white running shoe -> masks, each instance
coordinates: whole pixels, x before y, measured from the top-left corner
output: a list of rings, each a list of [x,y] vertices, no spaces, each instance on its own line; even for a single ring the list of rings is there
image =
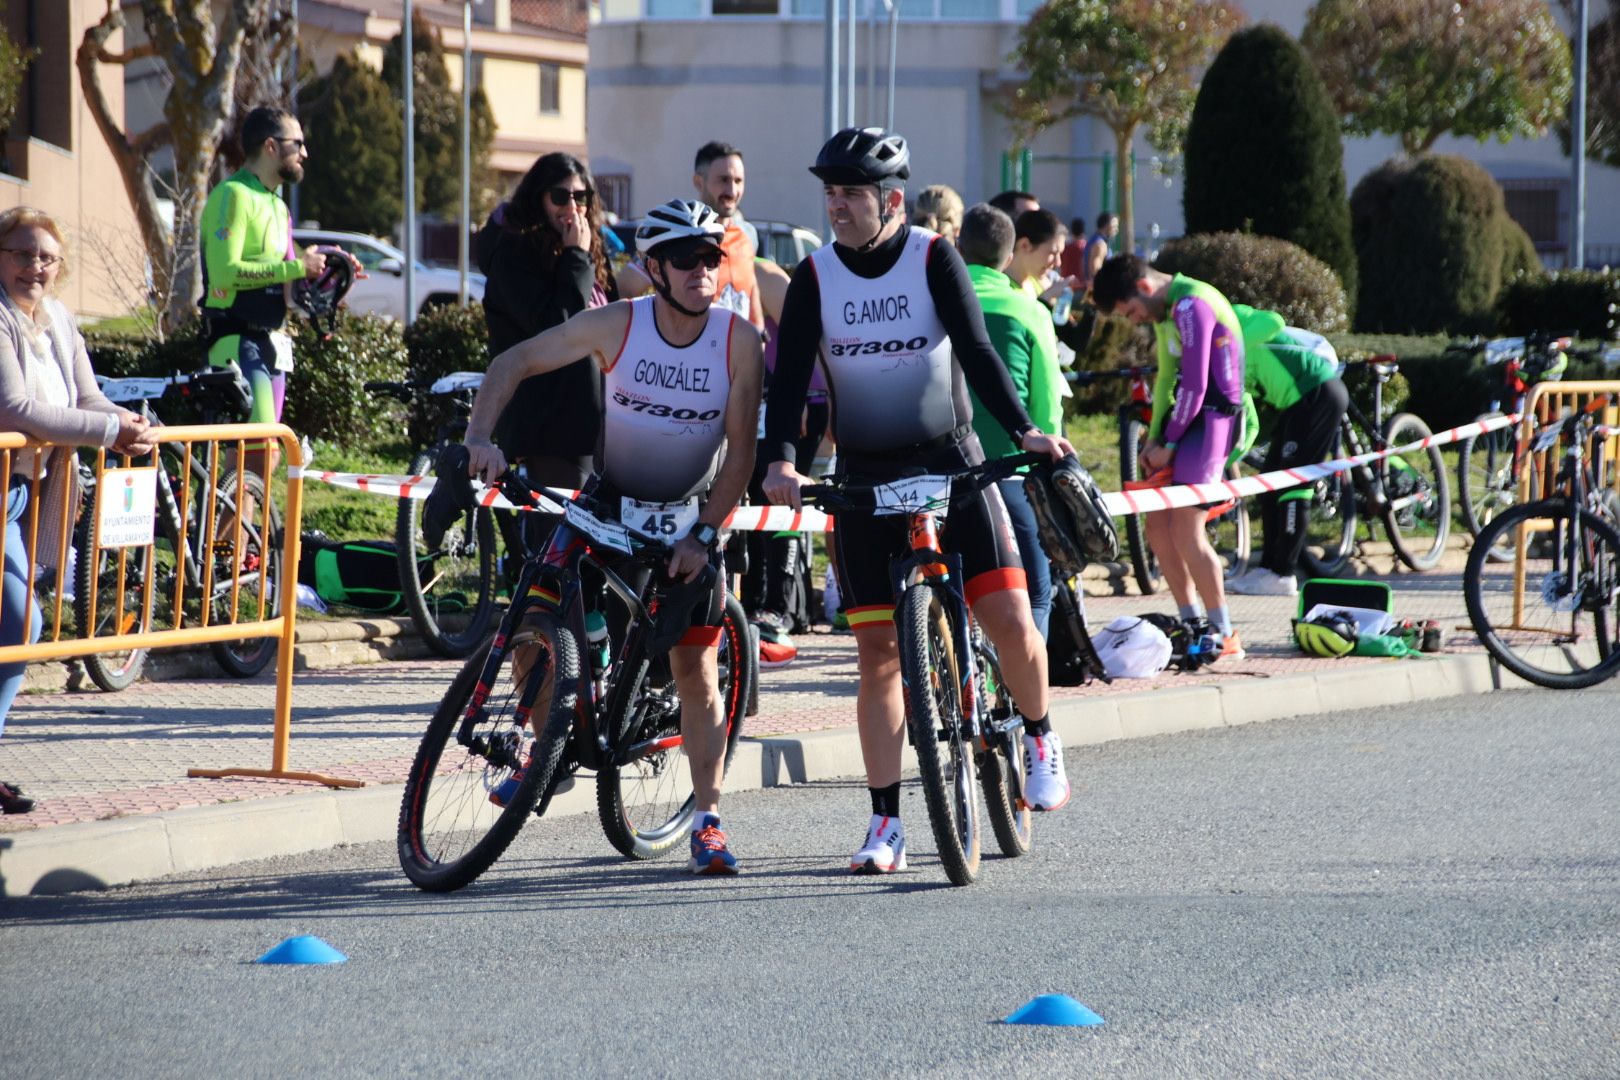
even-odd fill
[[[906,869],[907,863],[903,824],[899,818],[873,814],[871,818],[864,846],[851,858],[850,867],[852,872],[858,874],[883,874]]]
[[[1244,574],[1225,583],[1225,591],[1239,595],[1292,597],[1297,595],[1298,590],[1297,581],[1293,575],[1283,575],[1274,573],[1261,567],[1254,567]]]
[[[1025,733],[1023,737],[1026,773],[1024,788],[1024,801],[1034,811],[1055,811],[1064,806],[1070,798],[1070,785],[1063,766],[1061,742],[1054,732],[1038,737]]]

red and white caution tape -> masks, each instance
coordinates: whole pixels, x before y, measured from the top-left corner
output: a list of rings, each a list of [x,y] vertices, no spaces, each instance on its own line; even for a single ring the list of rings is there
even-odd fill
[[[1221,502],[1238,497],[1250,497],[1308,484],[1327,476],[1395,455],[1411,453],[1517,424],[1518,415],[1494,417],[1449,429],[1405,445],[1321,463],[1210,483],[1107,493],[1101,498],[1109,512],[1119,516]],[[725,527],[738,531],[829,531],[829,516],[815,509],[796,510],[785,506],[739,506],[729,517]],[[434,486],[434,477],[309,471],[304,474],[340,487],[393,498],[425,499]],[[533,507],[516,507],[495,488],[474,484],[478,504],[488,508],[529,510]],[[542,497],[541,510],[559,514],[562,507]]]

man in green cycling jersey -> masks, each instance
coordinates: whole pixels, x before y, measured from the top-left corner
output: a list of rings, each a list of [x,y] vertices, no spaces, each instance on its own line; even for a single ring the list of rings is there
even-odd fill
[[[210,364],[223,367],[235,362],[252,388],[251,422],[279,422],[284,403],[286,373],[293,365],[291,338],[284,331],[290,283],[320,276],[327,257],[313,245],[300,252],[293,243],[287,206],[276,192],[281,184],[301,181],[308,153],[299,121],[283,108],[260,106],[248,113],[240,132],[245,165],[209,193],[200,222],[204,296],[200,299]],[[249,453],[249,468],[263,477],[275,467],[275,449],[266,469],[260,449]]]
[[[1242,328],[1246,351],[1245,383],[1247,391],[1277,412],[1263,469],[1267,472],[1320,462],[1329,454],[1348,406],[1348,393],[1338,374],[1340,366],[1334,347],[1319,335],[1286,325],[1278,313],[1232,305]],[[1305,546],[1314,485],[1306,484],[1264,494],[1259,498],[1265,548],[1257,566],[1225,583],[1227,591],[1234,594],[1293,596],[1298,593],[1294,571]]]

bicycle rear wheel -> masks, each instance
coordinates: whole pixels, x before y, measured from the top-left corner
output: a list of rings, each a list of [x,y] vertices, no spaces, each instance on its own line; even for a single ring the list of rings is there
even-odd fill
[[[1147,543],[1145,533],[1145,514],[1131,514],[1125,516],[1125,526],[1133,575],[1143,595],[1151,595],[1156,591],[1162,579],[1157,561]],[[1120,449],[1120,474],[1122,482],[1142,479],[1139,461],[1139,455],[1147,436],[1148,426],[1141,421],[1135,409],[1128,407],[1120,411],[1121,434]]]
[[[397,829],[398,855],[406,876],[424,891],[448,892],[471,883],[505,851],[556,774],[577,714],[579,661],[576,639],[549,613],[533,613],[517,631],[487,683],[482,680],[492,641],[468,658],[429,723],[407,777]],[[520,655],[530,664],[520,685],[513,671]],[[492,803],[492,795],[505,789],[505,806]]]
[[[122,579],[123,593],[119,598],[120,570],[118,549],[91,550],[94,515],[93,500],[74,531],[72,544],[75,552],[73,614],[81,636],[100,637],[142,631],[149,627],[154,598],[145,589],[146,571],[154,555],[150,553],[143,559],[138,548],[124,556]],[[97,687],[106,692],[118,692],[133,684],[141,675],[147,655],[145,648],[90,654],[81,658],[88,676]],[[91,622],[90,601],[95,598],[94,626]]]
[[[1513,468],[1513,456],[1517,435],[1517,427],[1508,427],[1469,437],[1460,443],[1458,470],[1460,515],[1471,536],[1476,537],[1500,513],[1519,502],[1519,479]],[[1527,453],[1521,467],[1531,473],[1531,500],[1538,498],[1534,456]],[[1490,558],[1502,561],[1512,556],[1511,536],[1506,543],[1490,550]],[[1479,420],[1499,417],[1500,412],[1482,415]]]
[[[421,525],[426,501],[401,498],[397,513],[395,540],[402,596],[413,622],[426,644],[437,654],[456,659],[472,653],[488,632],[495,610],[497,543],[492,511],[480,509],[459,514],[435,549],[428,550]],[[410,467],[411,475],[430,475],[438,456],[431,450],[417,454]]]
[[[279,509],[271,502],[268,531],[265,527],[266,488],[263,479],[253,472],[241,474],[242,502],[251,509],[251,520],[243,517],[239,536],[231,523],[237,518],[238,472],[225,473],[219,481],[215,510],[212,591],[212,624],[278,618],[281,612],[280,588],[282,545],[282,523]],[[278,639],[266,637],[210,643],[211,654],[226,674],[246,679],[260,673],[277,657]],[[260,607],[261,591],[264,602],[262,614]]]
[[[1615,604],[1620,595],[1620,533],[1602,517],[1582,508],[1577,513],[1566,499],[1553,499],[1511,507],[1486,526],[1470,554],[1464,578],[1465,599],[1473,628],[1488,651],[1508,670],[1534,684],[1555,689],[1576,689],[1604,681],[1620,670],[1620,644]],[[1518,587],[1517,559],[1496,563],[1488,553],[1500,542],[1516,548],[1523,527],[1525,551],[1522,587]]]
[[[1450,490],[1443,456],[1438,445],[1410,453],[1393,455],[1376,462],[1375,470],[1390,503],[1382,519],[1397,557],[1412,569],[1420,571],[1434,568],[1444,555],[1451,519]],[[1389,446],[1398,447],[1429,438],[1432,434],[1427,424],[1413,414],[1400,413],[1391,417],[1384,425],[1384,439]]]
[[[1314,481],[1307,521],[1307,540],[1300,558],[1301,567],[1308,577],[1333,577],[1345,567],[1354,548],[1358,513],[1357,496],[1352,471],[1344,470]],[[1340,458],[1344,452],[1342,433],[1335,436],[1326,460]]]
[[[673,683],[655,687],[649,679],[650,662],[643,657],[615,683],[606,716],[620,725],[615,760],[599,770],[597,777],[598,813],[605,834],[614,848],[631,859],[659,858],[678,846],[690,831],[695,808],[695,793],[680,738],[680,706]],[[717,658],[720,702],[727,726],[724,766],[729,767],[741,734],[752,682],[749,624],[739,600],[727,594]]]
[[[982,722],[986,725],[987,737],[978,761],[988,817],[1002,853],[1010,858],[1028,853],[1032,844],[1033,813],[1024,802],[1025,760],[1022,751],[1021,724],[1017,721],[1014,705],[1002,679],[998,658],[987,643],[975,639],[974,647],[981,694]],[[1004,732],[994,733],[991,728],[1008,727]]]
[[[904,687],[907,719],[939,855],[951,882],[960,886],[971,884],[977,876],[981,853],[975,760],[976,748],[964,735],[959,667],[950,618],[933,586],[917,583],[906,590],[896,613],[900,666]]]

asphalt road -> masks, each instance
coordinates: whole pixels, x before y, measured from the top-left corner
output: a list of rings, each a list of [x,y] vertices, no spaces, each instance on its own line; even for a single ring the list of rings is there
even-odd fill
[[[1620,686],[1573,694],[1509,692],[1387,712],[1349,713],[1071,750],[1076,797],[1066,810],[1038,821],[1037,850],[1021,861],[988,860],[979,884],[960,890],[944,884],[915,785],[905,792],[915,851],[910,874],[853,880],[841,867],[862,836],[867,809],[861,784],[833,783],[747,794],[728,801],[728,828],[747,872],[737,880],[689,879],[675,863],[630,865],[612,855],[589,817],[536,823],[483,881],[457,895],[423,896],[404,883],[390,846],[355,847],[100,893],[0,901],[0,1072],[14,1077],[329,1076],[1071,1076],[1620,1077]],[[1107,1020],[1093,1028],[1014,1027],[994,1023],[1037,994],[1071,994]],[[282,938],[314,933],[350,956],[333,967],[268,967],[251,962]]]

